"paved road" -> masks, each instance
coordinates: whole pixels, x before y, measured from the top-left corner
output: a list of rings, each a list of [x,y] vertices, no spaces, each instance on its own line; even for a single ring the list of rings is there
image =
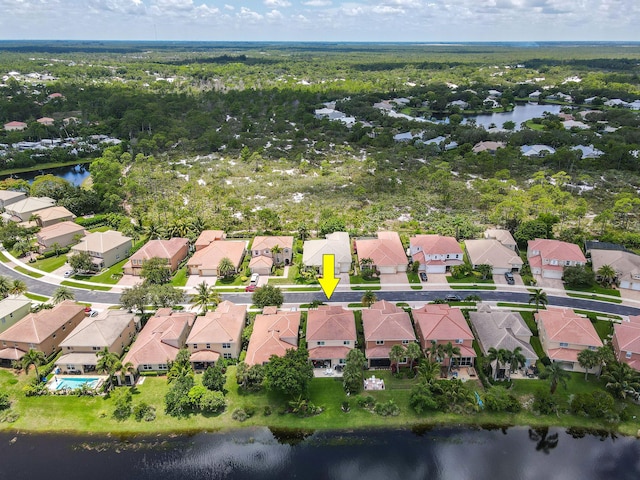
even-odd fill
[[[525,303],[529,302],[529,294],[522,292],[503,291],[457,290],[427,291],[408,290],[404,291],[375,291],[378,300],[387,300],[395,302],[422,303],[454,293],[459,295],[463,298],[470,294],[479,295],[483,300]],[[570,297],[548,295],[549,305],[604,312],[621,315],[640,315],[640,308],[607,302],[602,302]],[[15,271],[0,261],[0,274],[13,278],[20,278],[27,284],[29,292],[42,295],[52,296],[58,285],[53,283],[27,276]],[[77,301],[89,303],[110,304],[119,304],[120,293],[71,288]],[[310,303],[315,300],[327,301],[322,292],[288,292],[284,294],[286,304],[295,304]],[[356,303],[361,301],[363,291],[352,291],[350,292],[335,292],[330,301],[340,303]],[[251,293],[230,293],[222,295],[223,299],[240,304],[251,304]]]

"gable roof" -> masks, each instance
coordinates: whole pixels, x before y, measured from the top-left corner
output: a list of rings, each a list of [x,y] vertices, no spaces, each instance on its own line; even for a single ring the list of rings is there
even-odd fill
[[[49,337],[66,323],[80,313],[84,313],[84,306],[68,300],[60,303],[50,310],[42,310],[34,314],[30,314],[19,321],[0,334],[0,341],[39,344]]]
[[[356,240],[356,248],[360,262],[366,258],[372,259],[374,264],[379,267],[402,265],[407,265],[407,257],[397,232],[377,232],[377,239],[362,239]]]
[[[72,251],[80,251],[95,252],[103,254],[126,244],[132,245],[132,239],[117,231],[110,230],[103,232],[95,232],[87,234],[80,243],[72,247]]]
[[[188,344],[225,343],[233,343],[239,338],[245,325],[245,321],[247,310],[247,305],[237,305],[229,301],[223,301],[217,307],[215,311],[209,311],[203,316],[197,317],[187,340]]]
[[[327,235],[325,239],[308,240],[304,242],[303,257],[303,264],[310,266],[321,266],[323,254],[335,254],[335,264],[344,263],[351,263],[351,249],[348,232],[335,232]]]
[[[640,282],[640,256],[628,251],[612,250],[601,250],[591,249],[591,259],[594,272],[597,272],[602,266],[607,265],[611,266],[618,275],[618,280],[623,280]]]
[[[180,340],[186,330],[195,318],[195,313],[171,311],[171,309],[159,309],[154,316],[149,319],[121,363],[125,364],[130,361],[134,367],[144,364],[154,365],[159,364],[165,364],[169,361],[174,360],[181,346]]]
[[[127,327],[133,322],[135,322],[135,314],[123,310],[107,310],[102,314],[93,318],[88,317],[81,321],[79,325],[60,343],[60,347],[107,347],[111,346]]]
[[[62,219],[72,219],[77,217],[74,214],[64,207],[62,206],[55,206],[47,208],[38,211],[36,214],[41,220],[44,223]]]
[[[240,265],[245,251],[246,241],[227,241],[217,240],[212,242],[207,246],[199,250],[197,250],[188,262],[189,267],[212,269],[217,269],[219,262],[225,257],[229,258],[237,269]]]
[[[537,239],[528,241],[528,252],[539,251],[542,258],[551,259],[555,259],[565,261],[573,261],[586,263],[586,259],[582,251],[578,245],[557,240],[543,239]]]
[[[297,349],[298,341],[298,334],[301,315],[299,311],[275,311],[265,308],[264,313],[257,315],[254,321],[253,331],[248,346],[245,361],[248,365],[262,364],[268,362],[272,355],[284,356],[287,349]]]
[[[375,302],[369,309],[362,310],[362,317],[365,341],[367,342],[381,340],[391,341],[410,340],[416,341],[415,333],[409,316],[407,312],[386,300]]]
[[[447,341],[454,341],[458,339],[467,340],[473,340],[473,335],[460,309],[451,307],[444,304],[426,304],[422,308],[412,310],[413,315],[416,326],[421,333],[424,341],[437,340],[438,342]]]
[[[85,228],[71,221],[65,221],[42,228],[36,235],[40,241],[44,241],[55,238],[70,234],[81,234],[83,237],[86,233]]]
[[[486,229],[483,236],[487,239],[493,239],[497,240],[502,244],[506,246],[517,246],[517,243],[510,232],[504,229]]]
[[[614,338],[615,338],[620,352],[631,352],[636,354],[640,354],[640,316],[630,316],[628,322],[618,323],[614,325]]]
[[[7,190],[0,190],[0,201],[7,202],[8,200],[12,200],[18,198],[18,199],[22,199],[26,197],[26,194],[23,192]]]
[[[256,250],[262,251],[263,250],[270,250],[276,245],[283,249],[285,248],[292,249],[293,245],[294,237],[292,236],[255,236],[251,249],[255,251]]]
[[[507,310],[493,310],[488,305],[480,304],[477,312],[469,311],[470,321],[477,336],[478,343],[486,355],[489,349],[493,347],[497,350],[504,349],[511,351],[520,346],[522,355],[529,360],[537,359],[538,357],[528,340],[532,335],[531,331],[527,326],[520,313],[514,312]]]
[[[325,305],[308,311],[306,335],[307,341],[322,341],[343,340],[356,341],[356,332],[355,319],[353,311],[347,310],[337,305]]]
[[[513,265],[524,265],[522,259],[511,249],[494,239],[482,239],[478,240],[466,240],[465,245],[471,264],[476,265],[487,264],[493,267],[504,268],[512,268]]]
[[[45,209],[55,205],[55,200],[47,197],[28,197],[24,199],[7,206],[6,209],[10,214],[18,215],[29,212],[33,212]]]
[[[171,260],[176,255],[185,247],[188,247],[189,241],[187,238],[174,237],[168,240],[157,239],[155,240],[150,240],[142,247],[130,257],[130,260],[148,260],[155,257]]]
[[[259,255],[251,258],[249,265],[250,269],[257,268],[266,268],[271,269],[273,265],[273,258],[263,255]]]
[[[553,342],[560,342],[577,345],[601,347],[603,344],[590,320],[584,317],[579,316],[571,309],[567,308],[557,309],[553,309],[541,310],[534,315],[538,324],[542,324],[549,340]]]

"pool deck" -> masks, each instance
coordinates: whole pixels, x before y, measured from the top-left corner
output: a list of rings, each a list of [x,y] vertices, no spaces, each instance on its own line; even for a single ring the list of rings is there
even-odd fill
[[[55,392],[60,390],[57,387],[60,381],[67,380],[65,379],[79,381],[83,379],[97,379],[98,382],[95,388],[99,388],[106,380],[108,377],[104,375],[84,375],[80,376],[76,375],[63,375],[55,374],[47,383],[47,387],[50,391]]]

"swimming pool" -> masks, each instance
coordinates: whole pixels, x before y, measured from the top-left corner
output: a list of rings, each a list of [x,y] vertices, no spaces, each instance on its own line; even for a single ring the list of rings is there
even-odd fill
[[[51,383],[50,390],[56,390],[68,389],[73,390],[82,387],[82,385],[87,384],[89,387],[94,389],[98,387],[102,379],[97,377],[61,377],[63,378],[54,377],[54,381]]]

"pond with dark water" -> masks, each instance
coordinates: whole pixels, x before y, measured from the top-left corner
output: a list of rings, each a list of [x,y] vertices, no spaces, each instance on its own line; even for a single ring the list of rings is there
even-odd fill
[[[264,427],[225,433],[202,433],[191,436],[174,436],[134,437],[126,439],[93,436],[89,437],[0,433],[0,478],[63,480],[80,478],[99,479],[239,479],[368,480],[508,479],[513,480],[543,479],[584,480],[597,479],[636,480],[640,478],[640,441],[634,438],[559,429],[481,429],[445,428],[417,430],[384,430],[341,432],[272,431]]]

